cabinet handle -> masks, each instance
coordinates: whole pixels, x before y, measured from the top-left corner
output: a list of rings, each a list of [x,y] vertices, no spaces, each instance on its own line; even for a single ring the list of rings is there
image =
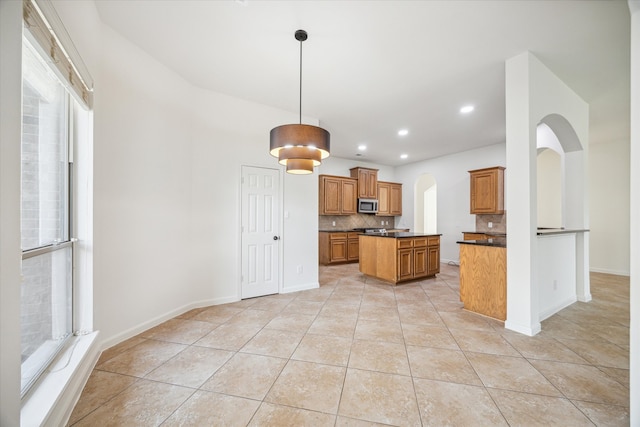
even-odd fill
[[[279,236],[273,236],[273,240],[279,240]]]

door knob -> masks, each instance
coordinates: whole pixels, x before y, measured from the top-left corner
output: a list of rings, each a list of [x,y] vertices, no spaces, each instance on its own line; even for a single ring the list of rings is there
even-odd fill
[[[273,236],[273,240],[279,240],[279,236]]]

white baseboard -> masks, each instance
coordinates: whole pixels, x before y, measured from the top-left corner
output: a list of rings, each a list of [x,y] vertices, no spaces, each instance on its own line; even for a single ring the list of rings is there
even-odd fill
[[[601,268],[595,268],[591,266],[590,267],[590,272],[609,274],[629,277],[630,275],[630,271],[628,270],[616,270]]]
[[[576,296],[573,296],[557,304],[552,307],[539,313],[539,321],[541,322],[574,303],[578,300]]]
[[[505,322],[505,328],[525,335],[530,336],[534,336],[541,331],[541,325],[539,322],[536,324],[528,327],[517,324],[511,322],[507,319]]]
[[[311,282],[313,283],[302,284],[294,287],[290,287],[284,288],[282,289],[281,293],[289,293],[307,290],[315,289],[319,288],[319,282]]]
[[[135,326],[113,336],[103,339],[100,346],[102,352],[103,351],[117,344],[135,336],[166,321],[193,309],[198,308],[235,302],[239,300],[236,296],[229,296],[190,303],[149,320]]]

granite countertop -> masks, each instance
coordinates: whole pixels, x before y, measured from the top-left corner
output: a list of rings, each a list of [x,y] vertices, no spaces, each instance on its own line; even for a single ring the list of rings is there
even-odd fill
[[[441,236],[441,234],[429,234],[410,232],[387,232],[385,233],[362,233],[362,235],[377,237],[394,238],[401,238],[418,237]]]
[[[491,236],[502,237],[506,236],[506,232],[502,232],[482,231],[462,231],[462,233],[477,234],[483,234]]]
[[[550,228],[540,228],[538,229],[537,230],[537,235],[540,236],[559,234],[573,233],[588,232],[591,230],[587,229],[572,229],[556,228],[558,229]]]
[[[375,234],[382,234],[380,233],[365,233],[359,230],[349,229],[336,229],[332,228],[332,229],[319,230],[319,232],[329,233],[333,232],[340,233],[349,233],[356,232],[360,234],[364,234],[368,235]],[[401,232],[395,230],[408,230],[406,229],[389,229],[386,234],[392,233]],[[370,228],[375,229],[375,226]]]
[[[460,244],[464,244],[484,246],[495,247],[506,248],[507,244],[507,240],[506,237],[494,237],[496,238],[491,238],[483,240],[469,240],[457,241],[456,243]]]

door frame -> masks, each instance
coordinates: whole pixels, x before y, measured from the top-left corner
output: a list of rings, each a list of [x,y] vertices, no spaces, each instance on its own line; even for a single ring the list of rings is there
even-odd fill
[[[278,200],[280,214],[278,221],[279,232],[281,242],[278,246],[278,294],[281,294],[283,290],[283,284],[284,262],[283,258],[284,252],[284,184],[284,173],[282,168],[250,163],[242,163],[238,169],[237,186],[237,211],[235,227],[237,231],[236,237],[237,245],[237,272],[236,301],[242,301],[242,269],[243,265],[242,252],[242,188],[243,168],[248,167],[274,170],[278,171],[279,183],[278,193],[279,201]]]

